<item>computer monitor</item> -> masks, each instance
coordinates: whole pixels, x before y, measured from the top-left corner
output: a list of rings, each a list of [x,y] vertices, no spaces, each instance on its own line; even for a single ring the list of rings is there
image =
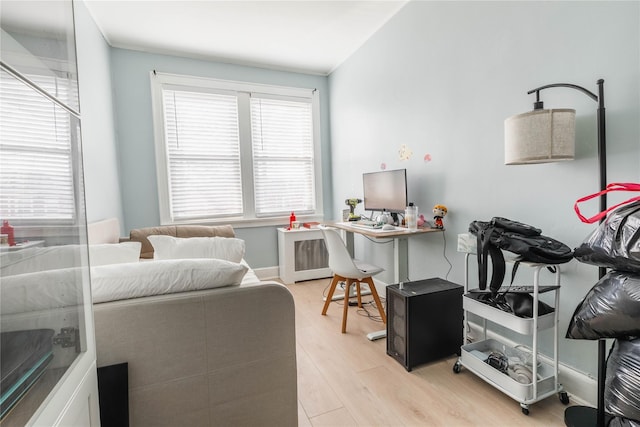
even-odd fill
[[[396,170],[382,171],[363,174],[363,183],[364,209],[368,211],[386,211],[392,213],[403,213],[407,205],[407,192],[406,169],[400,169]]]

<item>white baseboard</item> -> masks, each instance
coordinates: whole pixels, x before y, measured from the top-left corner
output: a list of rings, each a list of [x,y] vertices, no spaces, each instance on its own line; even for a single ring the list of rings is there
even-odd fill
[[[596,379],[565,364],[559,362],[559,381],[565,391],[569,394],[572,404],[595,406],[597,401],[597,381]],[[510,346],[514,346],[520,344],[509,339],[490,330],[487,330],[487,338],[497,339],[501,342]],[[479,339],[482,335],[482,326],[473,322],[469,322],[470,331],[467,335],[473,339]],[[541,353],[540,357],[545,363],[553,364],[553,359]]]

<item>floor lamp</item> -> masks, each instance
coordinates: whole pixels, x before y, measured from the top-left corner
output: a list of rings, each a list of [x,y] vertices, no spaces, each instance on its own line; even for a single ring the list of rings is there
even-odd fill
[[[575,110],[565,109],[544,110],[539,91],[550,88],[563,87],[574,89],[582,92],[598,103],[597,114],[598,149],[600,190],[604,190],[607,184],[606,171],[606,135],[603,78],[597,81],[598,91],[597,95],[582,87],[576,85],[563,83],[550,84],[530,90],[528,94],[537,93],[533,111],[511,117],[505,120],[505,164],[512,165],[554,162],[573,159],[575,154]],[[597,408],[574,406],[565,409],[565,422],[567,426],[586,427],[593,426],[604,427],[606,415],[604,409],[604,391],[606,376],[606,341],[601,338],[598,342],[598,386]],[[606,194],[601,194],[600,199],[600,212],[605,211],[607,206]],[[599,268],[599,279],[606,274],[606,268]]]

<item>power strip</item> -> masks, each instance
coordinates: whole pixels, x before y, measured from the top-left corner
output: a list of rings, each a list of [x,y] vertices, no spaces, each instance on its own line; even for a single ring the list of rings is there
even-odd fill
[[[386,338],[386,330],[379,330],[381,331],[372,332],[368,334],[367,333],[367,337],[370,341],[374,341],[379,339]]]

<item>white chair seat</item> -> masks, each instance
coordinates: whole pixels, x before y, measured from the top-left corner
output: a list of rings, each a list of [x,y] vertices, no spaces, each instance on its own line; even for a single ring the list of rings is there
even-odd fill
[[[354,259],[353,260],[353,261],[357,269],[361,271],[363,274],[372,276],[381,272],[385,270],[384,269],[380,267],[370,264],[360,260]]]

